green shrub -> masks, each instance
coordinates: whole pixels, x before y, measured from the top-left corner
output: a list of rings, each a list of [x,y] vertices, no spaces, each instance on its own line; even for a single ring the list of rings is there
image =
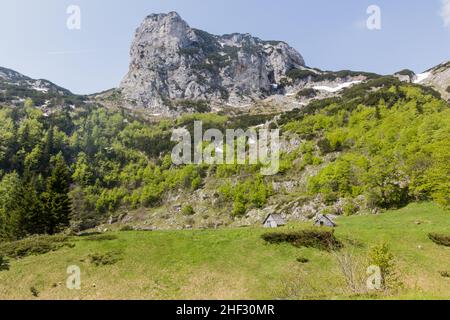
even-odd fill
[[[320,230],[313,229],[309,230],[304,230],[293,232],[284,232],[266,233],[262,235],[262,239],[269,243],[274,244],[282,243],[286,242],[291,244],[297,247],[310,247],[315,248],[321,250],[334,250],[338,249],[342,247],[342,243],[334,236],[334,231],[330,230]]]
[[[450,247],[450,235],[446,235],[433,233],[430,233],[429,236],[430,240],[431,240],[438,245],[440,245]]]
[[[317,74],[309,70],[293,69],[293,70],[288,71],[286,75],[293,80],[301,79],[305,79],[309,77],[315,77],[316,75]]]
[[[302,257],[300,257],[295,260],[300,263],[305,264],[309,262],[309,259]]]
[[[119,261],[121,260],[120,255],[120,253],[115,251],[111,251],[104,254],[101,254],[97,253],[89,255],[89,259],[90,263],[95,265],[96,266],[100,266],[113,265]]]
[[[134,231],[134,227],[128,225],[124,225],[126,226],[121,227],[119,231],[124,232]]]
[[[184,100],[180,100],[176,102],[176,104],[184,109],[193,109],[195,112],[200,113],[206,113],[211,111],[211,109],[207,101],[203,100],[190,100],[186,99]]]
[[[318,95],[318,91],[312,88],[307,88],[299,91],[296,95],[297,98],[313,98]]]
[[[400,71],[395,74],[400,75],[412,77],[415,75],[415,72],[411,70],[407,69],[404,69]]]
[[[446,278],[450,278],[450,272],[448,271],[440,271],[439,273],[442,277]]]
[[[245,131],[246,131],[251,127],[252,127],[263,124],[271,120],[275,117],[275,114],[240,114],[230,118],[227,124],[227,128],[232,129],[241,129]]]
[[[30,291],[33,296],[34,297],[38,297],[40,293],[38,289],[37,289],[33,286],[34,287],[30,287]]]
[[[193,190],[194,191],[199,189],[202,183],[202,180],[200,176],[198,176],[194,178],[191,183],[191,190]]]
[[[100,234],[98,235],[92,235],[85,238],[84,239],[84,240],[91,241],[107,241],[116,240],[118,237],[114,235],[110,234]]]
[[[393,256],[389,249],[388,245],[384,243],[381,244],[373,247],[372,247],[369,253],[369,260],[370,264],[378,266],[381,270],[383,274],[388,274],[390,270],[392,267],[393,261],[392,263],[393,257]]]
[[[21,240],[17,241],[4,243],[0,245],[0,255],[2,255],[11,258],[21,258],[32,255],[39,255],[47,253],[53,251],[55,251],[65,246],[72,247],[75,245],[70,243],[68,237],[64,236],[56,235],[58,236],[35,236]]]
[[[191,205],[186,205],[188,206],[183,207],[181,211],[183,215],[188,216],[194,215],[195,213],[195,211]]]
[[[198,54],[200,50],[199,48],[195,47],[190,47],[186,48],[181,48],[179,49],[179,53],[182,55],[192,56]]]
[[[246,204],[240,199],[235,199],[234,203],[233,204],[232,216],[237,217],[245,215],[246,211],[247,211]]]
[[[227,182],[219,188],[219,192],[226,201],[233,201],[233,207],[232,216],[243,216],[250,208],[260,208],[264,206],[268,199],[273,193],[271,184],[266,183],[262,176],[257,175],[253,178],[247,178],[246,180],[237,182],[234,186]]]
[[[317,73],[310,70],[292,69],[286,75],[293,80],[301,79],[305,79],[311,77],[313,81],[323,81],[327,80],[329,81],[333,81],[340,78],[346,78],[350,77],[363,76],[369,79],[375,79],[381,76],[372,73],[356,71],[344,70],[332,72],[328,71],[324,73],[317,72]]]
[[[394,257],[390,250],[389,246],[385,243],[382,243],[371,248],[368,255],[369,264],[375,266],[379,267],[381,272],[382,288],[385,289],[394,289],[401,285],[396,274],[395,270],[395,266]]]
[[[345,216],[349,216],[354,214],[358,212],[359,207],[350,199],[347,199],[343,207],[343,213]]]
[[[446,90],[449,94],[450,92],[450,86],[448,86]]]
[[[330,142],[327,138],[323,138],[323,139],[318,140],[317,145],[319,148],[322,155],[325,155],[335,151]]]
[[[9,269],[9,262],[7,258],[6,258],[2,255],[0,255],[0,271],[10,270]]]

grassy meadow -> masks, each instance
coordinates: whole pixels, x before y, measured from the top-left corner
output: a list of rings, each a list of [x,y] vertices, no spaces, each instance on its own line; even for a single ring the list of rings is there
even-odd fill
[[[374,299],[450,299],[450,278],[440,275],[445,271],[450,273],[450,247],[440,246],[432,242],[427,235],[432,232],[449,234],[450,230],[450,213],[431,203],[421,203],[377,215],[340,217],[335,233],[336,237],[344,243],[344,248],[337,252],[322,251],[312,248],[298,248],[288,244],[267,244],[261,238],[261,234],[274,231],[261,228],[143,232],[129,231],[113,231],[97,237],[71,237],[70,242],[74,244],[46,254],[10,260],[9,270],[0,271],[0,299]],[[339,256],[346,255],[351,258],[359,276],[364,276],[369,248],[382,242],[388,243],[395,260],[395,270],[400,284],[393,290],[386,292],[356,292],[349,289],[339,263]],[[72,264],[81,268],[81,290],[70,290],[66,288],[67,268]],[[281,228],[277,231],[307,228],[311,223],[297,223]],[[99,257],[101,263],[95,264],[93,256]]]

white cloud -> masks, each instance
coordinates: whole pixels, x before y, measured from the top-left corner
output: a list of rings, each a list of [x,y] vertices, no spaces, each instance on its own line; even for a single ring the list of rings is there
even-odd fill
[[[362,19],[361,20],[357,20],[353,22],[353,27],[357,29],[363,30],[367,28],[366,20]]]
[[[446,27],[450,27],[450,0],[442,0],[442,6],[440,14],[444,22],[444,24]]]
[[[83,54],[90,53],[93,51],[87,50],[71,50],[67,51],[51,51],[47,53],[50,55],[66,55],[79,54]]]

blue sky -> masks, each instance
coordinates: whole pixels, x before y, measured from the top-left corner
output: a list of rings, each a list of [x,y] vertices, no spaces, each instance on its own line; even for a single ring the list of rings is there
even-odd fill
[[[160,12],[177,11],[191,26],[216,34],[247,32],[266,40],[284,40],[297,49],[305,58],[307,65],[328,70],[350,69],[384,73],[392,73],[406,67],[419,72],[450,58],[450,0],[309,0],[127,0],[0,0],[0,66],[11,68],[34,78],[46,78],[77,93],[93,93],[117,86],[127,71],[129,60],[129,49],[135,30],[147,14]],[[368,16],[366,9],[373,3],[381,8],[381,30],[369,30],[365,27]],[[65,26],[68,16],[66,12],[68,5],[78,5],[81,10],[81,30],[70,30]]]

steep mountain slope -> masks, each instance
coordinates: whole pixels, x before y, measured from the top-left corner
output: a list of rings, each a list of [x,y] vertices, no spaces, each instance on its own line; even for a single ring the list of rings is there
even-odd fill
[[[275,96],[275,103],[285,110],[307,104],[313,98],[318,99],[338,95],[342,89],[377,76],[369,73],[346,71],[332,72],[306,67],[302,55],[283,41],[264,41],[248,34],[233,34],[218,36],[190,27],[176,12],[166,14],[155,14],[148,16],[136,31],[131,50],[131,61],[129,71],[120,85],[119,96],[114,92],[108,92],[100,98],[121,97],[119,104],[131,109],[144,109],[147,114],[159,116],[174,116],[189,112],[203,112],[222,110],[227,107],[241,108],[250,106]],[[304,89],[308,89],[294,99],[297,93]]]
[[[450,100],[450,61],[448,61],[430,69],[420,76],[422,77],[415,82],[423,85],[430,86],[439,91],[444,99]]]
[[[130,70],[121,85],[122,92],[129,104],[149,109],[153,113],[169,114],[174,111],[192,108],[202,108],[200,99],[219,103],[244,104],[276,92],[277,85],[289,70],[303,67],[305,63],[301,55],[287,44],[280,41],[264,41],[247,34],[235,34],[216,36],[203,31],[191,28],[177,13],[149,15],[137,30],[131,50]],[[185,100],[194,100],[198,103],[190,103]]]
[[[393,74],[402,81],[407,82],[418,84],[430,87],[434,89],[439,92],[444,100],[450,100],[450,61],[447,61],[429,69],[423,73],[417,74],[410,70],[406,69]]]

